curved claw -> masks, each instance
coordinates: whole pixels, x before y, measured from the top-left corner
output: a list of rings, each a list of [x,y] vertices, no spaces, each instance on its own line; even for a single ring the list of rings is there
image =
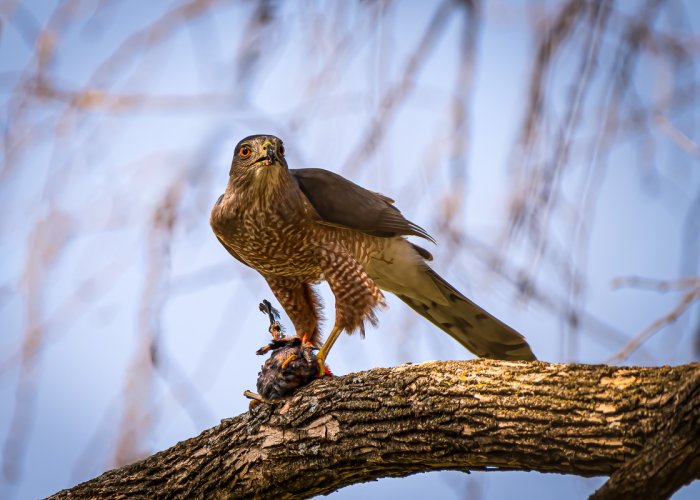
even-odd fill
[[[299,358],[298,357],[296,354],[290,354],[284,361],[281,366],[281,367],[283,370],[287,368],[290,363]]]

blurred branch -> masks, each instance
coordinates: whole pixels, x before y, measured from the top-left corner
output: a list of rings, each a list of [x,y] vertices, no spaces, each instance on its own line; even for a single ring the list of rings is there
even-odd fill
[[[22,463],[36,415],[37,383],[40,366],[40,355],[44,346],[46,330],[43,320],[44,314],[44,290],[49,277],[74,229],[74,221],[67,215],[57,210],[44,217],[33,229],[29,242],[27,256],[21,280],[21,287],[25,305],[25,325],[21,349],[19,353],[19,373],[15,391],[14,410],[2,453],[3,476],[10,483],[15,483],[20,479],[22,472]]]
[[[654,120],[659,129],[670,138],[673,142],[690,155],[700,160],[700,146],[689,137],[671,123],[664,115],[657,111],[654,116],[655,120]]]
[[[526,268],[515,264],[496,249],[487,245],[475,238],[461,234],[460,245],[464,245],[471,255],[491,272],[509,284],[519,296],[532,301],[556,317],[562,318],[566,321],[576,322],[590,338],[609,348],[618,346],[627,340],[627,336],[622,332],[606,323],[586,310],[577,311],[572,309],[564,297],[557,294],[556,290],[540,285],[530,278]],[[471,268],[465,268],[458,270],[461,275],[468,276],[473,272]]]
[[[610,358],[609,363],[617,363],[625,360],[647,340],[666,326],[674,322],[696,301],[700,300],[700,286],[696,284],[695,287],[685,294],[674,309],[667,314],[656,320],[626,344],[620,351]]]
[[[621,277],[613,280],[612,288],[638,288],[655,290],[661,292],[665,292],[683,290],[690,288],[700,288],[700,277],[688,277],[675,280],[662,280],[633,276],[631,277]]]
[[[56,494],[53,498],[110,498],[132,496],[304,498],[331,492],[344,486],[388,476],[399,477],[430,470],[532,470],[588,476],[614,474],[631,462],[675,459],[695,465],[662,470],[655,473],[656,488],[669,494],[700,475],[700,363],[676,367],[646,368],[501,362],[482,360],[435,362],[373,370],[315,382],[277,405],[262,405],[141,462],[111,471],[97,478]],[[663,455],[647,445],[654,437],[666,434],[678,447],[665,447]],[[621,491],[612,486],[598,498],[618,498]]]
[[[162,307],[166,298],[170,269],[170,261],[172,237],[177,217],[177,209],[184,186],[184,178],[175,180],[154,210],[150,225],[146,227],[147,235],[146,271],[138,319],[138,334],[135,351],[124,383],[123,392],[124,407],[119,430],[115,441],[114,464],[121,465],[140,459],[147,455],[145,444],[153,426],[155,418],[152,405],[156,371],[160,360],[158,354],[160,345]]]
[[[652,117],[662,112],[665,117],[670,108],[679,112],[692,108],[697,96],[694,71],[689,73],[690,77],[660,88],[665,98],[639,93],[634,84],[635,71],[640,62],[659,62],[662,53],[675,65],[671,78],[679,78],[692,61],[688,47],[692,38],[681,34],[670,36],[657,29],[659,15],[675,11],[662,0],[646,0],[630,5],[631,11],[621,9],[615,2],[583,2],[569,0],[556,4],[554,16],[545,16],[530,77],[529,97],[518,144],[513,152],[513,162],[517,167],[518,181],[512,189],[509,220],[503,239],[505,244],[512,245],[519,237],[527,243],[531,267],[528,280],[534,283],[542,273],[539,268],[543,266],[564,291],[571,315],[580,315],[585,305],[588,274],[588,249],[591,229],[596,218],[596,202],[606,176],[609,155],[625,134],[643,134],[643,148],[652,150],[659,139],[652,134]],[[576,322],[565,321],[563,343],[567,358],[576,359],[577,329]],[[688,151],[694,151],[694,145],[680,137],[680,130],[674,129],[672,135]],[[561,205],[568,197],[575,216],[573,222]],[[595,130],[593,138],[585,138],[585,129]],[[575,68],[572,72],[559,69],[558,64]],[[563,239],[566,243],[557,249],[553,243]],[[568,271],[562,272],[562,263],[567,263]],[[578,161],[572,156],[578,152]]]
[[[479,34],[482,21],[481,16],[481,5],[479,1],[461,1],[463,19],[461,29],[457,77],[454,84],[449,111],[451,120],[451,125],[448,136],[439,138],[447,142],[445,150],[449,149],[450,187],[441,201],[441,209],[438,221],[441,231],[449,231],[453,226],[460,227],[464,208],[467,204],[467,196],[469,184],[469,155],[471,143],[471,110]],[[457,253],[457,248],[445,248],[445,254],[454,257]],[[431,153],[436,149],[432,140],[429,148]],[[449,239],[448,244],[457,240]]]
[[[382,141],[387,130],[398,111],[410,94],[414,86],[417,73],[429,59],[430,54],[440,37],[445,33],[444,26],[448,21],[455,5],[450,0],[443,0],[407,61],[400,74],[402,78],[389,88],[382,98],[377,115],[360,139],[355,148],[348,157],[342,170],[346,172],[356,171],[375,151]]]
[[[47,82],[37,82],[32,90],[37,98],[60,102],[70,106],[74,111],[99,111],[107,113],[132,111],[137,110],[141,112],[201,112],[207,110],[216,110],[231,103],[231,94],[165,95],[128,94],[113,92],[97,88],[92,88],[80,90],[68,90],[59,88]]]
[[[163,308],[168,295],[173,232],[176,226],[178,209],[185,186],[185,176],[179,176],[173,183],[154,212],[148,239],[147,272],[139,318],[139,332],[136,350],[123,392],[125,402],[120,431],[118,435],[114,462],[118,464],[130,463],[147,455],[143,447],[154,424],[156,407],[153,392],[156,372],[160,375],[175,399],[192,420],[196,428],[201,428],[202,421],[209,421],[211,413],[206,403],[186,374],[164,350],[161,335],[161,317]]]

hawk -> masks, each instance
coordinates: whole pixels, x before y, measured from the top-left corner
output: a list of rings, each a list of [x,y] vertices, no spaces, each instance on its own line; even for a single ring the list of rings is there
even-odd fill
[[[217,238],[233,257],[260,273],[289,317],[305,346],[321,346],[321,304],[312,286],[326,280],[335,298],[335,315],[333,328],[317,354],[320,368],[341,332],[364,331],[365,322],[377,324],[376,310],[385,306],[383,291],[392,292],[419,314],[450,335],[478,357],[507,360],[536,360],[523,336],[472,302],[430,268],[426,262],[433,259],[428,251],[408,241],[406,236],[418,236],[434,243],[433,238],[422,228],[407,220],[388,197],[366,189],[332,172],[317,168],[290,169],[286,163],[284,143],[273,135],[254,135],[242,139],[235,148],[225,191],[212,208],[210,223]]]

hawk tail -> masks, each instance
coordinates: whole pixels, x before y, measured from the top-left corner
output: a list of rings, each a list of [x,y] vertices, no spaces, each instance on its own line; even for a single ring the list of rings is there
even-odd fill
[[[485,358],[505,360],[537,360],[528,344],[522,335],[487,312],[462,294],[425,264],[423,264],[420,274],[422,275],[421,286],[413,288],[409,291],[404,288],[397,296],[414,310],[451,336],[476,355]]]

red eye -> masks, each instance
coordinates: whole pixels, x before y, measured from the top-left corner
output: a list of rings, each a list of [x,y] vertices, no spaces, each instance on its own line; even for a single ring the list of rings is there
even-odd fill
[[[242,146],[239,151],[239,156],[242,158],[249,158],[252,152],[251,148],[247,146]]]
[[[280,155],[283,156],[285,154],[285,150],[284,145],[280,144],[279,148],[278,149]]]

